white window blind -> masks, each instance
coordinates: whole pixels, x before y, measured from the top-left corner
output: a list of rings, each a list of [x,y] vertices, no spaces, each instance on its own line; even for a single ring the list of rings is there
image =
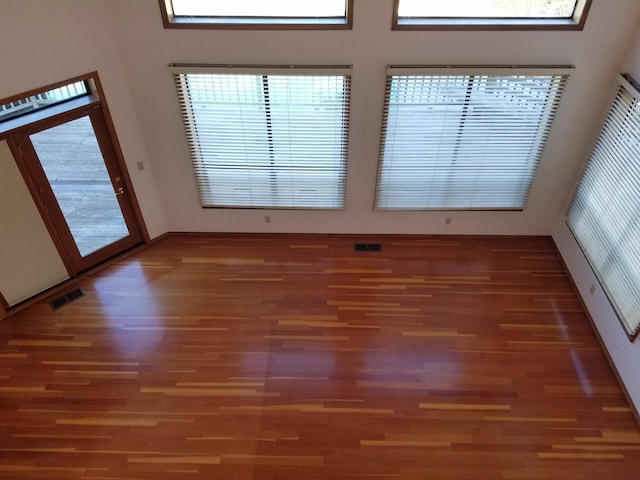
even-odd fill
[[[202,205],[206,207],[301,208],[320,209],[343,209],[345,202],[345,184],[348,138],[350,79],[349,69],[277,68],[262,69],[189,67],[172,67],[174,74]]]
[[[618,315],[628,335],[633,338],[640,330],[640,92],[630,78],[621,78],[619,88],[568,210],[567,221]]]
[[[456,69],[408,69],[390,67],[388,73],[376,197],[376,209],[523,209],[566,82],[569,69]]]

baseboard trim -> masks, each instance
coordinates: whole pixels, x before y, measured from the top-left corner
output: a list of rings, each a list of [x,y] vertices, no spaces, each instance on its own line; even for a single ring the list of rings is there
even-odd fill
[[[593,331],[603,351],[611,369],[626,399],[638,425],[640,426],[640,413],[633,403],[632,398],[624,383],[616,365],[605,343],[602,338],[594,320],[584,301],[580,292],[554,239],[551,237],[553,246],[571,283],[574,290],[591,325]]]

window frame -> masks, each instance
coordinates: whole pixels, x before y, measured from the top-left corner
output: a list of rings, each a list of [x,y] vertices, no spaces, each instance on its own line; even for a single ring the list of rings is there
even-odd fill
[[[458,66],[440,67],[388,66],[387,71],[387,83],[380,144],[374,208],[378,211],[523,211],[550,133],[568,79],[573,70],[571,66],[507,67],[472,67]],[[421,146],[418,142],[409,149],[406,143],[410,133],[410,140],[424,141],[425,135],[422,129],[418,133],[412,125],[407,133],[404,126],[396,131],[398,116],[390,116],[390,112],[398,111],[399,104],[392,102],[394,79],[432,78],[428,88],[439,85],[438,78],[459,78],[471,85],[474,77],[486,77],[484,81],[513,77],[548,77],[549,87],[543,106],[545,123],[539,123],[540,129],[533,133],[538,140],[535,150],[531,150],[520,165],[508,161],[505,166],[511,169],[515,166],[522,170],[521,175],[514,177],[515,182],[498,191],[502,194],[493,204],[472,204],[478,200],[473,199],[471,204],[456,206],[450,204],[465,198],[461,194],[482,198],[486,188],[468,191],[460,188],[460,183],[471,178],[468,173],[473,172],[473,183],[482,180],[481,187],[486,181],[486,173],[495,173],[497,168],[486,170],[478,167],[484,164],[484,157],[458,169],[451,166],[437,170],[450,176],[450,190],[446,191],[438,186],[428,191],[427,200],[420,197],[426,191],[423,187],[429,184],[415,186],[411,189],[402,185],[402,191],[415,191],[420,193],[407,199],[399,196],[399,185],[410,176],[413,180],[420,179],[425,182],[434,180],[440,157],[438,152],[437,163],[425,161],[423,168],[411,165],[411,158],[402,153],[385,158],[387,151],[411,151],[413,156]],[[427,142],[428,150],[418,150],[427,155],[451,146],[456,158],[460,149],[469,148],[469,142],[460,138],[464,124],[471,119],[480,119],[480,129],[472,129],[468,132],[472,141],[489,126],[485,120],[492,120],[492,115],[479,117],[467,111],[472,107],[482,109],[482,104],[473,105],[477,96],[468,90],[465,96],[455,140],[448,142],[451,136],[437,129],[440,133]],[[421,108],[421,112],[432,110],[434,103],[415,103]],[[437,121],[456,117],[448,115],[448,105],[443,114],[435,117]],[[525,144],[515,142],[508,145],[510,151]],[[447,195],[449,205],[444,205],[437,197]],[[524,127],[519,122],[516,126],[516,133],[522,133]],[[511,190],[518,190],[522,195],[504,195]],[[507,200],[514,203],[510,205],[498,205]],[[448,89],[452,83],[449,79],[444,85]],[[477,94],[481,97],[486,90],[478,90]],[[502,179],[499,174],[491,179]],[[469,165],[479,169],[469,170]],[[516,206],[515,200],[522,200]],[[393,134],[389,133],[393,124]]]
[[[259,209],[282,210],[341,211],[346,208],[346,184],[349,148],[350,102],[352,66],[241,66],[169,64],[169,72],[173,75],[181,110],[181,115],[190,151],[190,157],[198,190],[201,209]],[[186,75],[204,74],[255,77],[263,77],[263,82],[268,82],[269,77],[343,77],[341,129],[340,143],[335,145],[342,153],[340,158],[330,157],[339,163],[339,168],[332,168],[330,177],[338,182],[332,186],[336,196],[323,197],[318,203],[327,198],[326,205],[304,205],[304,199],[296,199],[294,194],[270,198],[271,204],[232,203],[233,198],[227,193],[220,193],[218,203],[214,202],[215,194],[207,190],[212,190],[211,177],[199,173],[205,170],[229,167],[228,161],[207,161],[206,154],[218,156],[215,143],[204,144],[197,128],[197,119],[194,112],[194,107],[187,98],[192,95]],[[307,167],[283,168],[274,164],[273,151],[282,150],[283,145],[280,140],[275,140],[274,128],[276,119],[270,99],[269,88],[263,86],[260,92],[265,102],[265,112],[259,116],[264,122],[269,156],[272,166],[269,171],[271,176],[301,174]],[[248,146],[255,147],[254,143],[247,144],[243,138],[244,143],[233,143],[233,148],[227,153],[235,153]],[[306,170],[312,175],[326,171],[326,164],[320,163],[316,169]],[[252,171],[262,168],[253,159],[251,164],[246,166],[250,178]],[[309,189],[312,184],[308,182],[297,183],[293,185],[300,191]],[[253,190],[250,186],[249,198],[259,198],[260,188]],[[237,188],[245,188],[241,182],[226,183]],[[293,203],[289,205],[277,205],[284,199],[289,200]],[[286,127],[295,126],[308,126],[308,124],[292,124],[286,123]],[[320,116],[320,127],[327,125]],[[250,127],[256,125],[249,123],[247,131],[252,131]],[[303,137],[293,137],[298,141]]]
[[[318,19],[314,17],[213,17],[194,17],[178,16],[173,14],[172,0],[159,0],[159,4],[164,27],[168,29],[209,29],[232,30],[351,30],[353,26],[353,0],[345,0],[345,16],[338,18]]]
[[[624,193],[607,204],[607,211],[611,216],[607,222],[595,222],[593,210],[586,209],[591,203],[589,198],[603,189],[603,183],[611,183],[616,172],[621,173],[620,168],[624,166],[624,174],[634,186],[640,186],[640,178],[638,172],[639,163],[628,164],[626,153],[639,150],[629,148],[630,132],[640,133],[640,85],[627,74],[618,75],[616,90],[589,158],[580,176],[565,215],[565,222],[577,243],[596,278],[629,340],[633,342],[640,333],[640,317],[627,320],[622,309],[630,310],[628,300],[630,296],[620,292],[627,288],[640,292],[640,281],[620,284],[620,271],[624,272],[624,276],[629,277],[634,265],[623,261],[632,249],[628,245],[624,247],[626,241],[630,235],[639,235],[640,226],[632,220],[623,222],[625,216],[637,216],[640,211],[640,200],[636,199],[636,203],[627,203],[633,192],[620,189]],[[634,116],[630,110],[625,114],[624,95],[632,97],[630,105],[635,111]],[[592,236],[586,239],[581,237],[587,233],[577,231],[581,228],[589,230]],[[619,230],[607,228],[605,223],[614,224]],[[640,153],[636,153],[635,162],[640,161]],[[601,175],[596,177],[595,170],[600,170]],[[581,189],[593,187],[585,192]],[[602,196],[595,199],[602,202]],[[640,142],[639,136],[634,142]],[[618,284],[618,289],[612,284]],[[600,256],[605,258],[594,258]]]
[[[52,89],[44,91],[39,91],[33,94],[4,103],[0,103],[0,111],[4,110],[6,111],[17,107],[19,110],[15,112],[10,112],[5,118],[5,114],[0,113],[0,124],[37,112],[58,106],[85,97],[90,97],[94,94],[91,87],[89,79],[84,79],[64,84]],[[57,90],[77,90],[80,84],[85,92],[71,94],[63,98],[53,100],[40,104],[37,103],[45,101],[46,96]],[[33,105],[33,109],[21,109],[16,103],[23,105]]]
[[[485,18],[473,17],[400,17],[398,12],[400,0],[394,0],[393,9],[392,30],[408,31],[423,30],[574,30],[579,31],[584,29],[588,14],[593,0],[578,0],[572,17],[568,19],[523,17],[517,18],[501,18],[489,17]]]

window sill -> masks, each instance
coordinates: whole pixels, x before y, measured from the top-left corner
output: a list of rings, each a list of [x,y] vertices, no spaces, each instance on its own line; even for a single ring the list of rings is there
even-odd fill
[[[196,17],[174,16],[166,19],[164,23],[165,28],[182,29],[230,29],[265,30],[348,30],[352,29],[351,19],[341,18],[258,18],[216,17]]]
[[[393,30],[582,30],[584,25],[572,19],[507,19],[489,18],[485,19],[463,18],[407,18],[399,18],[393,25]]]

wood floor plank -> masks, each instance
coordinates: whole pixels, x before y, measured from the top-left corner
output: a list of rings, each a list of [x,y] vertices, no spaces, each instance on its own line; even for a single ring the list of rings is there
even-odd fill
[[[0,477],[8,479],[153,480],[194,480],[218,478],[230,480],[561,480],[640,479],[640,430],[549,237],[459,237],[455,236],[240,235],[169,235],[151,246],[83,278],[79,285],[86,295],[54,312],[45,301],[36,304],[0,322]],[[382,243],[382,252],[353,252],[355,242]]]

